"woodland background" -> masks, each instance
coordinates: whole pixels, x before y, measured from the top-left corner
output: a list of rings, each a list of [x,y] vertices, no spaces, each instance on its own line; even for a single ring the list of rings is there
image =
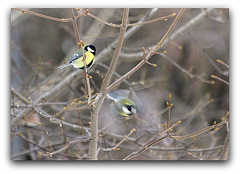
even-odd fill
[[[229,9],[186,9],[167,39],[163,43],[162,48],[155,54],[140,68],[133,74],[114,89],[132,89],[142,101],[144,108],[144,113],[140,120],[135,123],[130,120],[119,119],[113,120],[109,111],[111,104],[106,98],[99,113],[99,139],[97,155],[99,160],[120,160],[124,159],[139,160],[219,160],[228,159],[229,149],[229,127],[228,123],[229,107]],[[85,85],[82,71],[70,67],[63,70],[56,69],[59,65],[64,64],[77,48],[76,39],[71,18],[70,9],[28,9],[24,11],[20,9],[12,9],[11,16],[11,138],[11,160],[89,160],[89,146],[91,130],[89,124],[91,116],[90,108],[94,109],[94,105],[87,105]],[[119,28],[112,24],[121,24],[124,9],[109,9],[73,9],[76,19],[80,39],[85,43],[94,44],[99,52],[96,58],[96,64],[89,70],[90,80],[93,98],[97,96],[100,90],[114,53],[119,34]],[[178,13],[180,9],[129,9],[128,24],[132,24],[155,19],[160,19],[139,25],[128,26],[118,62],[111,81],[113,83],[136,66],[143,58],[161,39],[166,33],[173,22],[175,17],[174,13]],[[167,129],[166,122],[173,126],[173,130]],[[166,105],[167,100],[174,105],[170,108]],[[168,100],[171,93],[171,101]],[[89,12],[83,15],[88,10]]]

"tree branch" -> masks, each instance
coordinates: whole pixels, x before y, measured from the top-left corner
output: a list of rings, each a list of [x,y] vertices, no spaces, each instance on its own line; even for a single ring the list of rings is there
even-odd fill
[[[90,159],[93,160],[97,160],[97,152],[98,132],[98,114],[102,105],[103,102],[106,96],[106,90],[108,85],[110,81],[117,64],[124,39],[125,32],[127,27],[127,23],[129,11],[129,9],[124,9],[122,20],[122,23],[120,27],[120,32],[117,45],[115,50],[113,56],[109,69],[105,77],[101,87],[100,94],[101,96],[96,104],[95,110],[92,112],[91,119],[91,137],[92,141],[90,143]]]
[[[40,17],[42,18],[51,20],[59,22],[71,22],[72,20],[72,18],[58,18],[46,15],[31,11],[23,9],[15,8],[11,8],[14,10],[21,11],[20,15],[21,14],[27,13],[29,14]],[[77,18],[84,15],[86,12],[84,11],[83,13],[78,15]]]

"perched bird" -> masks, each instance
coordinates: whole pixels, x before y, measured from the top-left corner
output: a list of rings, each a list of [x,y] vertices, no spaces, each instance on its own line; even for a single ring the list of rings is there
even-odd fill
[[[113,108],[115,112],[116,113],[122,116],[129,117],[129,116],[137,114],[141,109],[141,106],[139,101],[136,97],[135,100],[136,101],[134,101],[130,99],[129,98],[130,91],[128,90],[114,90],[116,91],[111,91],[108,95],[107,93],[107,98],[114,101],[114,108]]]
[[[80,49],[76,51],[66,64],[64,64],[58,67],[60,69],[62,69],[66,67],[71,65],[75,68],[84,69],[83,55],[82,50],[83,49]],[[86,64],[87,68],[88,68],[92,67],[95,61],[95,55],[97,51],[95,47],[96,46],[91,45],[87,45],[85,46],[84,47],[84,51]]]

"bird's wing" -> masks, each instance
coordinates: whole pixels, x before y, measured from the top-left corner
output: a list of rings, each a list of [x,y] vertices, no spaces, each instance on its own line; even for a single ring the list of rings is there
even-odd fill
[[[128,90],[117,90],[109,92],[109,94],[107,94],[107,98],[110,99],[114,100],[120,97],[128,98],[130,91]]]
[[[75,52],[71,58],[70,58],[68,62],[69,64],[72,63],[72,62],[80,57],[82,57],[82,52],[80,48],[79,50]]]

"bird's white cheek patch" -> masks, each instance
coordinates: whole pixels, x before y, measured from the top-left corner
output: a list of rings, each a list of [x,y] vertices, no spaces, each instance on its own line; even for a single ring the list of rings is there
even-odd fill
[[[93,50],[89,47],[87,47],[88,51],[93,52],[95,51]]]
[[[124,106],[122,106],[122,108],[123,112],[127,114],[128,115],[132,113]]]

